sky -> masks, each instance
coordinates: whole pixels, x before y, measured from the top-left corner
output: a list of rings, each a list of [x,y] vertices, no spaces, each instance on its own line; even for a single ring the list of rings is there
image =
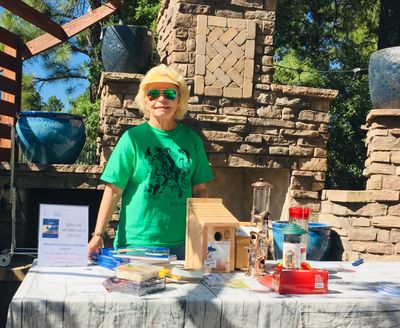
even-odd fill
[[[62,101],[64,105],[64,110],[67,111],[70,107],[68,97],[72,99],[76,98],[78,96],[85,91],[89,84],[86,80],[76,80],[75,84],[77,87],[74,93],[70,94],[67,93],[68,84],[64,82],[45,83],[43,87],[41,88],[40,93],[44,102],[47,102],[48,98],[54,95],[58,97]],[[31,73],[38,77],[44,76],[45,71],[43,66],[39,60],[28,61],[23,64],[23,74]],[[83,62],[87,57],[83,55],[77,55],[72,58],[71,63],[73,65],[79,64]],[[0,16],[5,9],[0,6]]]
[[[63,102],[65,111],[69,110],[70,106],[68,98],[74,99],[86,90],[89,85],[88,81],[84,80],[76,80],[72,82],[74,86],[76,86],[75,90],[72,94],[68,94],[67,90],[69,86],[67,82],[63,81],[49,83],[45,83],[40,90],[40,94],[44,102],[47,102],[48,98],[52,96],[56,96]],[[45,71],[41,62],[37,60],[29,62],[24,63],[23,74],[31,73],[37,77],[41,77],[45,76]],[[83,55],[75,55],[71,60],[71,65],[76,65],[82,63],[87,57]]]

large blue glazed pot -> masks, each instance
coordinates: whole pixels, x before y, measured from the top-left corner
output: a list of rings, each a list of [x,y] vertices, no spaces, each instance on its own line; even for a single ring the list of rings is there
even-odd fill
[[[17,113],[18,120],[16,126],[17,138],[21,149],[24,155],[29,162],[41,164],[73,164],[78,158],[86,140],[85,126],[81,116],[72,114],[55,112],[28,111]]]
[[[152,56],[153,36],[151,30],[141,26],[129,25],[116,25],[104,28],[101,50],[103,64],[106,71],[113,72],[142,73],[146,73],[150,68],[152,61]]]
[[[374,109],[395,109],[400,108],[400,47],[391,47],[376,51],[371,55],[369,63],[369,86],[372,104]]]
[[[309,222],[308,236],[307,241],[307,251],[306,260],[315,260],[317,261],[326,259],[330,246],[330,232],[331,226],[321,223],[313,222]],[[283,241],[284,239],[283,230],[289,222],[285,221],[273,221],[272,226],[274,246],[274,251],[275,259],[282,259],[283,247]]]

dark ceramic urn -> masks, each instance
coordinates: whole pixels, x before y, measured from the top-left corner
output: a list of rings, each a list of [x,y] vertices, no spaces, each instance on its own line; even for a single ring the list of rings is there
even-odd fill
[[[371,55],[369,65],[369,85],[372,104],[374,109],[400,109],[400,47],[391,47],[376,51]]]
[[[101,50],[103,63],[105,70],[110,72],[145,73],[149,70],[152,62],[152,53],[153,35],[150,29],[141,26],[129,25],[116,25],[114,26],[106,27],[104,31]]]

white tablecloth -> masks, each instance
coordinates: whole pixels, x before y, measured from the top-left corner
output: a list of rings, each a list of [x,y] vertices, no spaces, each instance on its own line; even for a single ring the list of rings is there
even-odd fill
[[[165,291],[140,297],[116,292],[108,292],[100,285],[106,277],[113,275],[112,271],[96,266],[77,268],[32,267],[16,293],[9,307],[7,327],[37,328],[52,327],[114,327],[204,327],[208,328],[217,327],[282,327],[286,328],[295,327],[400,327],[400,297],[383,295],[375,290],[382,283],[395,286],[400,288],[400,262],[367,262],[357,267],[345,262],[310,262],[313,267],[326,268],[329,272],[329,293],[320,295],[280,295],[255,282],[249,284],[251,288],[243,289],[225,287],[210,287],[202,283],[184,284],[168,284]],[[236,273],[235,277],[246,279],[242,273]]]

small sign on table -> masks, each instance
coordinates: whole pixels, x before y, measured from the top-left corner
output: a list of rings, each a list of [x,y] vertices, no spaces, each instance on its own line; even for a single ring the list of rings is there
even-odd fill
[[[87,265],[88,257],[87,249],[88,237],[88,214],[89,210],[88,206],[65,205],[47,204],[39,204],[39,229],[38,262],[38,266],[83,266]]]

